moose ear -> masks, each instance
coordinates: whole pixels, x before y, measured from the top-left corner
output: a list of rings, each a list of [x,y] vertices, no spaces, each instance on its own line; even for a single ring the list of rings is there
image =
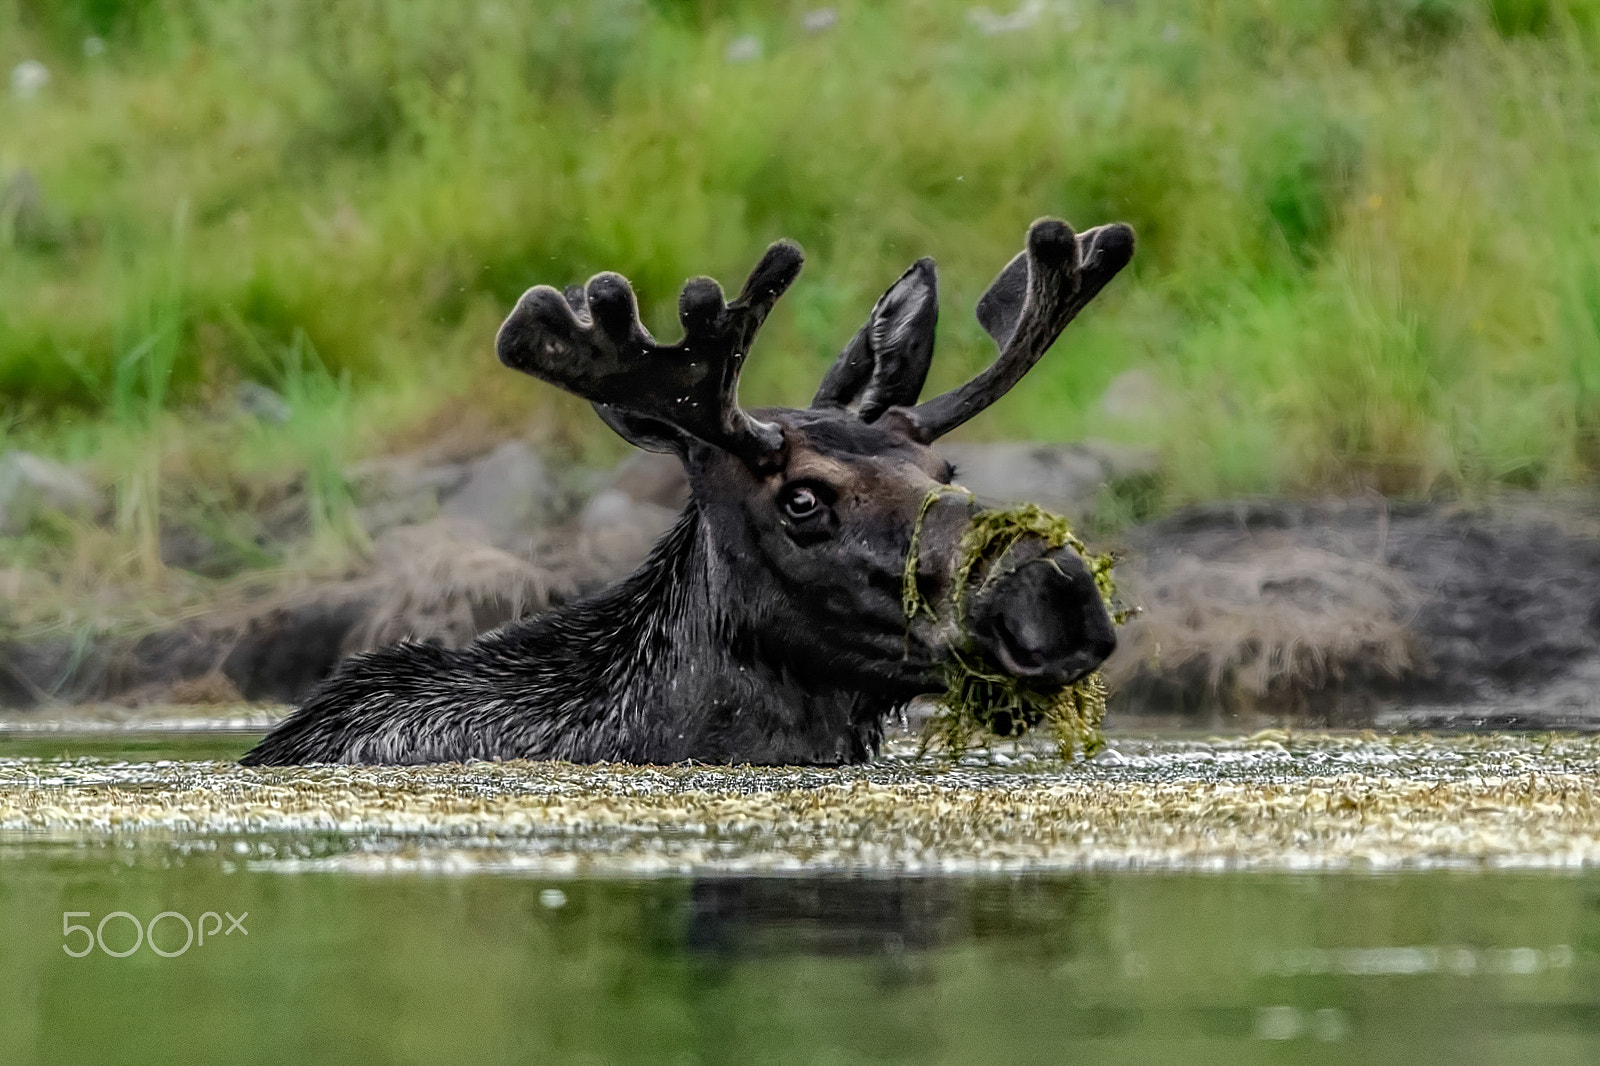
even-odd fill
[[[866,422],[872,422],[888,408],[915,404],[927,376],[934,345],[938,308],[936,268],[931,258],[920,259],[878,300],[865,326],[855,335],[828,372],[812,402],[813,407],[825,406],[846,407]]]

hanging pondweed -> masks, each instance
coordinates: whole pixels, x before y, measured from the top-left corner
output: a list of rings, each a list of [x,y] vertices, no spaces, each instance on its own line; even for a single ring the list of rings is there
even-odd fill
[[[1052,726],[1064,759],[1081,750],[1087,757],[1103,744],[1100,726],[1105,713],[1106,685],[1099,671],[1056,691],[1042,691],[1026,687],[1015,678],[985,666],[977,656],[962,646],[968,642],[966,599],[974,570],[987,563],[984,586],[1006,573],[1002,559],[1024,536],[1040,536],[1052,550],[1069,546],[1084,559],[1118,626],[1128,614],[1116,605],[1111,555],[1090,553],[1065,518],[1030,504],[1015,508],[979,512],[961,540],[949,603],[945,606],[958,627],[959,643],[945,669],[946,690],[935,698],[937,709],[923,737],[924,750],[935,743],[951,755],[959,755],[975,742],[1018,736],[1045,721]],[[903,607],[908,627],[920,611],[936,618],[939,612],[922,596],[916,579],[924,520],[934,501],[944,492],[965,491],[940,485],[926,496],[915,525],[903,575]]]

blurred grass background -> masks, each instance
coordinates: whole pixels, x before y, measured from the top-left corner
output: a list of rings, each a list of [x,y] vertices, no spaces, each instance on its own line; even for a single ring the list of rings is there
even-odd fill
[[[1015,393],[967,429],[969,438],[1102,436],[1159,447],[1166,472],[1156,507],[1236,493],[1350,491],[1442,496],[1590,481],[1600,462],[1600,4],[1575,0],[1027,0],[999,10],[944,0],[879,5],[600,0],[584,3],[337,0],[0,0],[0,68],[14,72],[0,114],[0,441],[89,465],[116,490],[116,519],[101,546],[124,571],[158,572],[154,535],[163,508],[189,508],[222,530],[289,478],[313,485],[328,538],[349,541],[337,504],[346,463],[452,433],[536,433],[584,461],[623,453],[585,406],[498,367],[491,350],[496,324],[525,287],[615,269],[634,279],[652,329],[674,336],[673,301],[684,277],[708,272],[735,286],[769,240],[790,235],[807,248],[808,268],[767,327],[745,377],[745,402],[800,405],[879,293],[918,255],[938,258],[946,308],[930,392],[970,377],[993,355],[969,308],[1037,215],[1133,223],[1142,242],[1134,264]],[[1096,401],[1119,373],[1142,368],[1167,397],[1140,417],[1112,416]],[[240,383],[260,382],[290,400],[287,425],[234,417]],[[47,69],[47,84],[22,85],[18,63]]]

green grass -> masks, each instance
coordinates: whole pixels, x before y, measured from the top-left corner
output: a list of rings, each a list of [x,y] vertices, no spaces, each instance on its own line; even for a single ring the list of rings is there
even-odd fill
[[[969,436],[1068,439],[1095,434],[1156,445],[1167,459],[1161,504],[1238,493],[1360,490],[1449,495],[1592,480],[1600,460],[1600,5],[1574,0],[1283,0],[1050,4],[1026,31],[985,35],[964,3],[841,4],[832,30],[805,33],[802,5],[603,0],[585,4],[244,0],[0,2],[0,68],[38,58],[54,77],[34,99],[0,98],[0,178],[26,168],[41,192],[34,205],[0,212],[0,440],[91,463],[118,491],[124,549],[149,564],[156,509],[191,506],[220,522],[265,480],[304,478],[319,494],[319,529],[347,542],[338,464],[450,429],[536,432],[587,457],[621,454],[586,408],[497,367],[493,330],[523,288],[615,268],[636,281],[650,325],[670,334],[678,284],[699,272],[735,285],[769,240],[790,235],[807,247],[809,266],[767,327],[743,387],[747,402],[801,404],[882,289],[921,254],[939,259],[947,313],[931,389],[963,381],[992,355],[969,309],[1036,215],[1133,223],[1142,242],[1135,262],[1013,396],[968,427]],[[1170,397],[1162,414],[1131,425],[1107,418],[1096,399],[1121,370],[1152,372]],[[295,419],[279,429],[226,418],[234,388],[247,378],[293,394]],[[761,39],[760,58],[731,63],[726,47],[744,33]]]

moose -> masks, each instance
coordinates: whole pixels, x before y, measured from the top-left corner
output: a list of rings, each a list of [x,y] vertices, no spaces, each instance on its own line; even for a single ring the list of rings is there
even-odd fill
[[[458,650],[409,640],[349,658],[241,761],[246,765],[321,763],[418,763],[508,759],[835,765],[865,762],[877,755],[887,718],[915,697],[941,690],[940,671],[958,649],[1027,686],[1054,691],[1089,674],[1116,646],[1112,621],[1085,561],[1072,550],[1026,540],[1012,548],[1003,573],[958,568],[959,544],[980,507],[969,494],[942,491],[956,474],[931,444],[1001,399],[1033,367],[1065,327],[1132,258],[1132,228],[1113,223],[1078,234],[1062,220],[1041,219],[977,305],[977,317],[1000,349],[992,365],[959,388],[918,403],[933,353],[938,301],[934,261],[920,259],[884,295],[826,375],[809,408],[741,409],[736,396],[739,373],[760,325],[800,271],[803,252],[789,240],[770,246],[732,303],[712,278],[691,278],[679,295],[682,341],[662,345],[643,327],[630,282],[608,271],[564,292],[541,285],[524,293],[499,331],[495,348],[502,363],[587,399],[610,428],[639,448],[675,453],[686,469],[692,499],[640,568],[611,587],[493,631]],[[959,573],[966,579],[965,619],[905,615],[902,582],[913,579],[927,603],[947,600]]]

